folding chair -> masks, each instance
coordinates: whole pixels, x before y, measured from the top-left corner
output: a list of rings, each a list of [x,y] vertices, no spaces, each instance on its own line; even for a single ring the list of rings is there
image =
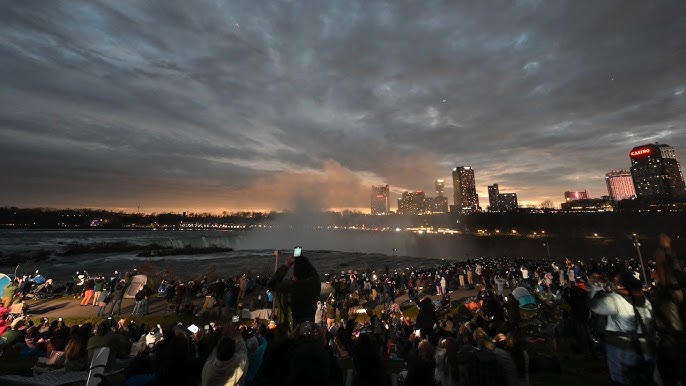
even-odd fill
[[[24,313],[28,310],[28,306],[25,302],[21,301],[13,304],[12,305],[8,314],[8,316],[12,318],[12,319],[16,319],[24,316]]]

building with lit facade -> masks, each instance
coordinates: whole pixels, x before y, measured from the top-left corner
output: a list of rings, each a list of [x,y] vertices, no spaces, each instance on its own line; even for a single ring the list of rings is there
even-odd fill
[[[565,212],[609,212],[614,210],[614,202],[608,198],[596,198],[594,199],[584,199],[572,200],[565,202],[561,204],[561,210]]]
[[[418,215],[427,213],[427,202],[426,197],[424,191],[418,190],[417,191],[411,192],[406,191],[402,193],[402,197],[398,199],[398,209],[397,213],[400,214]]]
[[[514,211],[518,209],[518,204],[517,197],[516,193],[500,193],[499,190],[498,184],[488,185],[489,201],[489,211],[494,212],[507,212]]]
[[[565,202],[569,202],[571,201],[589,199],[589,194],[587,190],[582,190],[584,191],[566,191],[564,194]]]
[[[426,209],[427,213],[435,213],[433,214],[442,213],[448,213],[449,205],[447,197],[441,196],[435,197],[426,197]]]
[[[681,169],[674,150],[670,145],[656,143],[635,147],[631,150],[629,154],[631,162],[631,175],[633,179],[635,191],[637,197],[665,198],[678,198],[686,196],[686,187]]]
[[[636,194],[633,181],[631,174],[628,170],[613,170],[606,174],[605,178],[609,196],[614,201],[619,201],[636,197]]]
[[[389,185],[374,185],[371,189],[371,215],[385,215],[389,214],[390,209],[389,202]]]
[[[445,183],[443,179],[438,179],[436,180],[435,181],[435,187],[436,193],[438,197],[443,197],[444,193]]]
[[[454,210],[458,212],[472,212],[478,210],[479,206],[478,197],[476,190],[474,171],[470,166],[461,166],[453,169],[452,173],[454,194]]]

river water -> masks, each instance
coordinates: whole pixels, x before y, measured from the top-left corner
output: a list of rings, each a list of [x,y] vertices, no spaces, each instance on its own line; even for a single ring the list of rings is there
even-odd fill
[[[546,258],[548,251],[544,244],[548,244],[552,258],[634,257],[635,251],[630,239],[621,238],[585,237],[568,238],[562,237],[520,236],[481,237],[472,235],[443,235],[388,231],[362,231],[287,228],[283,229],[256,229],[245,231],[87,230],[0,230],[0,253],[4,256],[15,254],[29,255],[44,250],[52,256],[40,262],[28,262],[20,266],[19,272],[31,273],[37,269],[59,280],[65,280],[81,270],[108,275],[114,270],[125,271],[145,265],[161,271],[167,268],[182,277],[190,277],[204,274],[211,270],[222,275],[234,275],[249,271],[256,273],[274,271],[274,249],[289,251],[296,245],[303,246],[303,254],[309,258],[320,272],[335,272],[343,270],[384,269],[401,269],[438,264],[443,260],[460,260],[480,256],[487,257],[502,256],[536,258]],[[197,248],[215,246],[235,249],[231,252],[157,257],[137,257],[137,252],[120,252],[90,253],[68,256],[57,255],[69,244],[76,242],[83,244],[122,242],[144,246],[154,244],[166,247],[178,248],[189,246]],[[3,266],[0,261],[0,272],[7,273],[14,272],[15,266]]]

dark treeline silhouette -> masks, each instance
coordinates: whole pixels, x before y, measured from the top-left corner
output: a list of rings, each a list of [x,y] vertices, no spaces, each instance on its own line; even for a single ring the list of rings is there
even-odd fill
[[[129,227],[144,227],[167,226],[174,227],[179,226],[184,222],[194,223],[235,224],[247,225],[260,223],[271,220],[276,213],[245,212],[216,214],[206,213],[150,213],[152,214],[116,212],[92,209],[62,209],[1,207],[0,212],[0,227],[7,228],[34,228],[41,229],[64,228],[88,228],[97,227],[111,229],[117,229]]]
[[[543,211],[536,213],[521,212],[507,213],[438,214],[417,216],[407,215],[374,216],[354,211],[330,212],[294,213],[287,212],[277,213],[244,212],[215,214],[207,213],[163,213],[141,214],[88,209],[68,209],[22,208],[2,207],[0,211],[0,227],[26,229],[95,228],[117,229],[126,228],[178,227],[183,224],[234,225],[252,226],[257,225],[268,225],[292,227],[353,227],[368,229],[389,229],[413,227],[448,228],[479,235],[520,237],[545,234],[562,236],[631,237],[633,233],[642,236],[654,236],[658,229],[678,239],[686,232],[686,212],[658,210],[646,211],[627,211],[576,213],[553,211]]]

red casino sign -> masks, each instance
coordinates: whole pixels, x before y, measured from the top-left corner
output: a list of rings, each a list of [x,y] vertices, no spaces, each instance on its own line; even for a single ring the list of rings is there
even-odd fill
[[[637,148],[639,149],[632,150],[630,153],[630,157],[633,158],[637,158],[647,156],[651,154],[652,150],[649,148]]]

